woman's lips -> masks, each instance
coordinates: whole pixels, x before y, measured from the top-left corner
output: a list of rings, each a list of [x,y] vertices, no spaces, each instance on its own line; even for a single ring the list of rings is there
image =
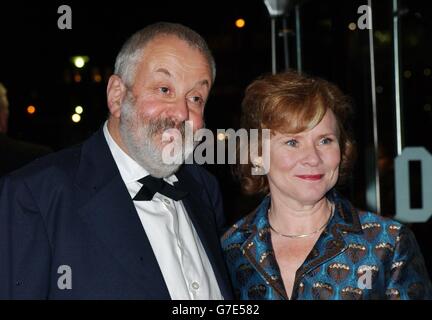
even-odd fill
[[[320,179],[325,175],[321,174],[318,174],[314,175],[297,175],[295,176],[301,179],[313,181],[321,180]]]

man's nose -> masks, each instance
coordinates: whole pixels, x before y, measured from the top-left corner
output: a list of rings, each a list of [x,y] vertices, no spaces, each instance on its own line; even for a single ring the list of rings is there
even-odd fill
[[[169,112],[169,117],[176,120],[176,122],[181,123],[189,119],[189,111],[187,101],[185,98],[179,98],[173,103],[169,109],[168,114]]]

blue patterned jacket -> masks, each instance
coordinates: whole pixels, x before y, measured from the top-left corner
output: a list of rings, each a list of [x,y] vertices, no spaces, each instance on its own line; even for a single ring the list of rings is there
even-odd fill
[[[432,287],[419,248],[412,232],[405,226],[391,219],[385,218],[369,212],[363,212],[354,208],[350,202],[341,197],[333,190],[326,195],[335,205],[335,212],[333,217],[304,262],[296,273],[292,299],[432,299]],[[254,212],[242,219],[228,230],[222,238],[222,245],[236,297],[240,299],[288,299],[272,247],[267,212],[271,198],[267,196]]]

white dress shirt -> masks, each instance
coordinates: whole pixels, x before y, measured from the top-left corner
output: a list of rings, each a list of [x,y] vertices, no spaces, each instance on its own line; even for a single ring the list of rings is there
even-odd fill
[[[173,300],[218,300],[223,299],[211,265],[197,233],[181,201],[175,201],[157,192],[151,201],[133,201],[145,232],[148,238],[167,286],[170,295]],[[106,140],[123,180],[132,199],[141,188],[142,184],[137,181],[150,174],[121,149],[110,135],[106,121],[103,128]],[[174,174],[164,180],[172,185],[177,179]]]

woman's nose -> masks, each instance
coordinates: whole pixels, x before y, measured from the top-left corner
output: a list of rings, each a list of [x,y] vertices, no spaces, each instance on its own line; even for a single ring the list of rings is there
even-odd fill
[[[321,158],[319,152],[315,146],[309,146],[311,147],[307,147],[304,151],[303,164],[308,164],[306,165],[314,166],[318,165],[321,161]]]

